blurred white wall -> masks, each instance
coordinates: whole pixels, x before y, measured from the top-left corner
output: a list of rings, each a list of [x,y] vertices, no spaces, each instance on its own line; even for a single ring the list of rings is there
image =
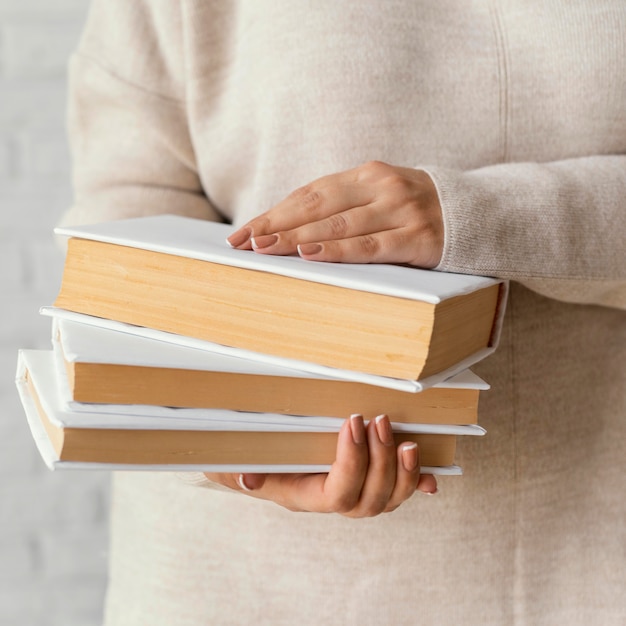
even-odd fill
[[[67,60],[76,43],[86,15],[88,0],[0,0],[0,625],[5,626],[89,626],[101,624],[106,574],[108,475],[95,473],[50,472],[42,463],[32,443],[14,385],[17,348],[49,348],[49,322],[37,314],[40,306],[52,302],[59,284],[62,258],[52,239],[52,227],[71,200],[69,161],[65,132],[66,74]]]

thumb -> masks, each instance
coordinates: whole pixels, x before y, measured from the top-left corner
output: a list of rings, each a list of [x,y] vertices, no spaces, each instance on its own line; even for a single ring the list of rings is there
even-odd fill
[[[265,482],[266,478],[266,474],[240,473],[237,479],[237,482],[240,488],[245,491],[253,491],[262,488]]]
[[[438,493],[438,486],[436,478],[432,475],[424,474],[420,476],[416,489],[421,492],[431,495]]]

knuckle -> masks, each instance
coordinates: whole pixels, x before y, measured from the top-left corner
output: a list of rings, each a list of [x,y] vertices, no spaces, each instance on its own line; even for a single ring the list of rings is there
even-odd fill
[[[329,217],[327,221],[329,230],[332,237],[335,238],[343,237],[347,233],[348,229],[348,223],[346,218],[340,213],[333,215]]]
[[[358,167],[356,171],[357,175],[357,182],[377,180],[386,177],[392,169],[388,164],[381,161],[371,160]]]
[[[387,507],[387,503],[382,503],[374,502],[369,504],[366,508],[361,509],[358,513],[357,516],[361,518],[371,518],[379,516],[381,514],[386,512]]]
[[[362,254],[368,258],[374,258],[378,253],[380,249],[380,244],[377,238],[372,235],[366,235],[359,237],[358,242],[361,249]]]
[[[372,518],[386,512],[390,504],[389,498],[381,494],[379,497],[372,499],[368,499],[367,502],[359,502],[358,500],[350,507],[343,510],[335,511],[343,515],[354,518]]]
[[[311,185],[306,185],[297,189],[291,194],[293,199],[306,211],[315,211],[319,209],[323,200],[322,195],[316,190],[311,187]]]
[[[385,511],[389,503],[388,498],[380,498],[373,501],[369,508],[368,513],[370,517],[374,517],[379,515]]]
[[[395,504],[391,504],[387,506],[383,512],[386,513],[391,513],[397,510],[401,505],[402,504],[396,503]]]
[[[326,512],[333,513],[346,514],[353,510],[357,502],[357,498],[350,494],[338,494],[329,498],[326,507]]]
[[[260,216],[250,222],[249,226],[250,225],[253,235],[267,234],[267,233],[271,232],[272,225],[271,220],[268,216]]]
[[[399,228],[394,233],[394,243],[395,247],[402,250],[405,249],[410,248],[414,245],[417,240],[416,233],[413,229],[407,228]]]

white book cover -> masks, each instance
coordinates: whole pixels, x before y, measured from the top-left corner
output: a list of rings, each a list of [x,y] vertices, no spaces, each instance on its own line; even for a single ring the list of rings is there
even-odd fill
[[[415,393],[436,385],[488,389],[489,385],[467,368],[476,361],[472,358],[462,361],[454,367],[419,381],[386,377],[349,370],[338,369],[294,359],[258,353],[198,339],[74,312],[51,306],[41,308],[41,314],[53,318],[53,327],[60,324],[67,328],[70,323],[75,331],[61,336],[68,338],[62,347],[68,360],[80,360],[88,357],[91,362],[116,363],[122,352],[128,365],[150,365],[205,369],[211,371],[232,371],[242,373],[327,379],[351,381]],[[96,331],[104,341],[96,339]],[[145,340],[150,341],[151,348],[146,348],[147,344]],[[84,329],[77,331],[80,324]]]
[[[390,264],[355,264],[312,262],[296,256],[280,256],[264,255],[249,251],[232,249],[225,240],[235,230],[230,225],[174,215],[160,215],[106,222],[76,227],[60,227],[54,230],[58,235],[87,239],[202,260],[220,264],[272,273],[346,288],[423,301],[435,304],[449,298],[471,292],[477,289],[505,282],[499,279],[481,276],[439,272]]]
[[[49,467],[93,467],[93,464],[60,462],[51,446],[40,418],[36,403],[30,392],[26,378],[27,371],[41,405],[52,425],[61,428],[100,428],[133,429],[238,430],[308,432],[336,432],[344,421],[333,418],[303,418],[281,415],[190,409],[173,409],[170,415],[151,415],[133,414],[131,406],[112,407],[112,413],[78,412],[67,409],[59,392],[55,359],[52,351],[30,350],[20,350],[18,357],[16,383],[33,438],[43,459]],[[293,472],[327,471],[327,467],[311,466],[261,466],[257,468],[221,466],[149,466],[97,464],[100,469],[160,469],[174,471],[186,470],[215,471],[270,471]],[[486,431],[479,426],[413,425],[403,425],[411,427],[411,432],[482,436]],[[460,473],[460,468],[454,466],[447,468],[423,468],[424,473]]]
[[[302,370],[261,363],[257,360],[247,359],[213,351],[183,346],[157,339],[106,328],[79,320],[89,317],[81,314],[74,314],[71,319],[61,315],[52,317],[52,342],[54,348],[66,362],[75,363],[114,364],[118,365],[193,370],[294,378],[307,378],[331,380],[338,380],[337,378],[316,373],[311,374]],[[482,379],[468,369],[461,373],[434,386],[445,388],[465,388],[485,390],[490,388]]]
[[[506,281],[489,277],[439,272],[391,264],[352,264],[313,262],[294,256],[272,256],[230,248],[225,239],[234,229],[230,225],[173,215],[160,215],[107,222],[84,226],[56,228],[55,232],[60,236],[87,239],[269,273],[356,290],[436,304],[450,298],[494,285],[501,285],[500,299],[490,345],[477,351],[445,371],[421,380],[398,381],[381,376],[371,376],[369,383],[415,391],[419,391],[459,373],[488,356],[496,349],[500,336],[508,288]],[[261,360],[266,363],[336,377],[340,372],[330,373],[328,367],[293,359],[241,350],[239,357]],[[223,346],[212,350],[237,356],[235,352]],[[174,336],[174,341],[194,345],[181,336]],[[341,372],[340,376],[348,380],[355,380],[354,375]]]

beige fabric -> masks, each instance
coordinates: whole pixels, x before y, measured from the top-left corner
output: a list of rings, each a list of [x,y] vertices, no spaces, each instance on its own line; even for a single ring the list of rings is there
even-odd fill
[[[475,369],[493,386],[482,398],[480,420],[490,433],[483,440],[462,440],[459,457],[466,476],[440,480],[441,493],[434,497],[417,495],[393,514],[356,522],[333,516],[289,513],[271,504],[187,483],[172,474],[122,474],[115,476],[107,626],[238,624],[614,625],[626,623],[626,461],[626,155],[626,6],[622,0],[475,0],[393,0],[378,3],[127,0],[96,1],[77,55],[72,59],[70,129],[75,162],[76,204],[63,219],[67,224],[166,211],[240,223],[316,177],[375,159],[429,170],[438,187],[445,215],[446,243],[440,269],[494,274],[514,279],[499,351]]]

